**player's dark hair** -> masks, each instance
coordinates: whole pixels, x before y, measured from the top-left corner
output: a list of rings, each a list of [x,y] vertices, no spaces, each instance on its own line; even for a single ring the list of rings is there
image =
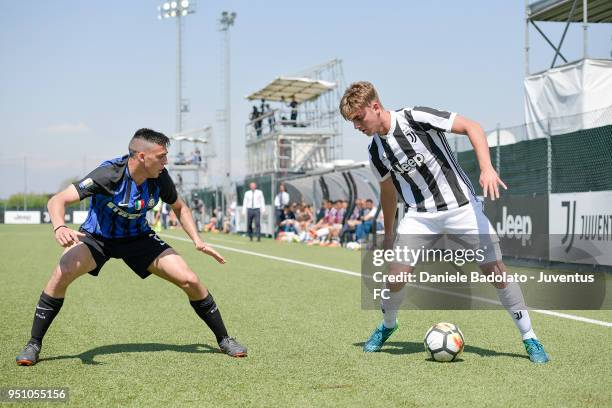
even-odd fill
[[[144,140],[148,142],[163,146],[167,148],[170,144],[170,140],[167,136],[160,132],[155,131],[151,129],[146,128],[142,128],[136,131],[130,142],[130,147],[129,152],[131,156],[138,153],[131,148],[133,141],[138,140]]]

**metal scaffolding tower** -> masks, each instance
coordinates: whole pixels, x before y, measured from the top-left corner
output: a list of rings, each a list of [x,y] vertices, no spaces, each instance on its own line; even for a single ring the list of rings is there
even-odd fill
[[[608,23],[612,22],[612,1],[608,0],[540,0],[529,4],[529,0],[525,0],[525,72],[526,76],[530,76],[529,53],[530,46],[529,33],[529,28],[531,24],[549,45],[553,48],[554,54],[550,68],[554,68],[559,57],[565,63],[569,62],[561,52],[561,48],[564,42],[570,23],[582,23],[583,29],[583,59],[588,58],[588,23]],[[565,23],[565,27],[558,44],[554,44],[535,22],[561,22]]]
[[[336,59],[293,76],[279,77],[260,90],[248,95],[247,99],[256,103],[250,120],[245,127],[248,175],[253,176],[273,175],[280,178],[293,174],[300,174],[341,157],[342,153],[342,125],[338,107],[343,86],[343,79],[341,61]]]
[[[181,143],[191,142],[193,151],[187,154],[180,150],[178,154],[168,158],[169,164],[166,166],[177,186],[179,193],[183,195],[189,191],[195,189],[200,189],[204,186],[209,184],[209,166],[210,160],[216,156],[213,140],[213,133],[211,125],[203,128],[189,130],[169,136],[171,140]]]

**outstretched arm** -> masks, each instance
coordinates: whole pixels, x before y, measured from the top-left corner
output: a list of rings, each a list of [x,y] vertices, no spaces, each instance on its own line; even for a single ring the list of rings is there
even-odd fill
[[[226,262],[224,258],[216,251],[211,247],[202,241],[199,235],[190,209],[180,197],[171,206],[186,233],[191,239],[196,247],[197,250],[215,258],[218,262],[222,264]]]
[[[84,236],[84,234],[69,228],[64,225],[65,213],[65,207],[80,200],[79,194],[75,186],[71,184],[67,188],[51,197],[48,202],[47,206],[53,227],[56,241],[63,247],[69,247],[78,241],[78,238]]]
[[[479,165],[481,172],[479,180],[485,198],[488,196],[493,200],[500,197],[499,188],[500,184],[505,190],[507,187],[499,177],[492,165],[489,151],[489,147],[482,127],[476,122],[456,114],[451,131],[454,133],[467,135],[474,149]]]

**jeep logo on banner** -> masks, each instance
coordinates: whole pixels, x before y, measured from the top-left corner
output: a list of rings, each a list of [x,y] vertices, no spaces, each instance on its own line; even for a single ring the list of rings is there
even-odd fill
[[[496,230],[499,236],[510,238],[520,239],[522,247],[525,247],[532,237],[532,220],[530,215],[513,215],[508,213],[506,205],[502,206],[501,222],[497,222],[496,226]]]
[[[506,194],[494,201],[487,200],[485,204],[485,212],[499,236],[502,255],[522,258],[548,260],[549,256],[548,227],[548,199],[546,195],[519,195],[515,196]]]

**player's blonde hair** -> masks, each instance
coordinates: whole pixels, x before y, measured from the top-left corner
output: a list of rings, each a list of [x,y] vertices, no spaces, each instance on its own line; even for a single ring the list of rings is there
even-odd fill
[[[376,101],[382,107],[379,97],[375,88],[372,83],[365,81],[360,81],[351,84],[344,93],[340,103],[340,112],[345,120],[352,120],[357,111],[369,105],[371,102]]]

